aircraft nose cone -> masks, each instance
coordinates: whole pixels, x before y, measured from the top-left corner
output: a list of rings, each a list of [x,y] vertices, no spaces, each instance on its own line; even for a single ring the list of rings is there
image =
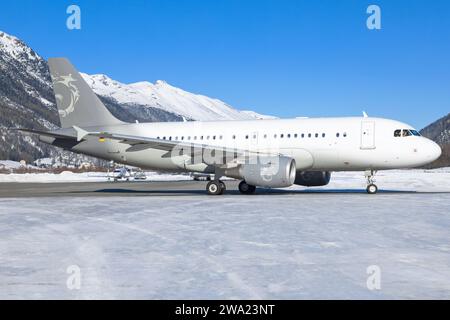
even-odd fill
[[[441,156],[442,152],[442,150],[440,146],[436,143],[434,141],[430,141],[430,152],[432,160],[433,161],[437,159]]]

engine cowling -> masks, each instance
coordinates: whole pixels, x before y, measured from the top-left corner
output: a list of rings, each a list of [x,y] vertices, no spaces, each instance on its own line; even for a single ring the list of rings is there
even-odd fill
[[[260,157],[257,164],[243,164],[235,168],[225,170],[225,175],[231,177],[245,180],[248,184],[256,186],[261,186],[277,188],[288,187],[294,184],[296,176],[296,167],[295,160],[291,158],[282,156],[276,156],[272,157]]]
[[[331,177],[331,173],[327,171],[300,171],[296,173],[296,175],[295,184],[298,185],[310,187],[327,185],[330,181]]]

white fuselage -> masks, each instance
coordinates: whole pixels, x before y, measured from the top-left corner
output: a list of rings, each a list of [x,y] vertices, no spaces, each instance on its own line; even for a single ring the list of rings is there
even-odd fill
[[[129,124],[116,126],[91,128],[90,130],[98,130],[181,142],[262,152],[275,152],[295,159],[297,170],[338,171],[374,170],[417,167],[432,162],[440,156],[441,150],[437,144],[426,138],[419,136],[394,136],[395,130],[414,130],[411,126],[394,120],[366,117],[346,117],[342,118],[308,118],[238,121],[186,122]],[[167,170],[179,170],[203,172],[211,172],[211,168],[206,165],[187,166],[183,159],[175,159],[167,156],[167,152],[155,149],[148,149],[132,152],[127,152],[129,145],[111,140],[100,142],[93,137],[73,147],[75,151],[144,168]]]

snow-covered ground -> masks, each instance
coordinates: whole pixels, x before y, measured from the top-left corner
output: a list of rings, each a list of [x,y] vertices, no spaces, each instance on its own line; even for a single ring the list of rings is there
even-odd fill
[[[23,166],[20,162],[9,160],[0,160],[0,169],[17,169],[23,167]],[[26,166],[27,168],[32,166]]]
[[[395,170],[381,171],[376,174],[375,180],[381,191],[405,191],[428,192],[450,192],[450,168],[441,168],[431,170],[423,169],[401,170]],[[353,191],[359,188],[363,190],[367,187],[363,172],[336,172],[332,174],[330,183],[327,186],[315,188],[307,188],[311,191],[322,190],[346,190]],[[294,186],[290,189],[305,189],[304,187]]]
[[[378,179],[379,184],[392,191],[407,190],[413,192],[387,192],[372,196],[357,192],[264,193],[253,196],[230,194],[219,197],[211,197],[195,194],[129,197],[77,197],[0,199],[0,298],[148,298],[152,299],[203,298],[211,299],[248,298],[252,299],[343,298],[381,299],[390,298],[450,298],[450,172],[446,169],[428,172],[421,170],[383,173]],[[358,174],[338,174],[331,189],[341,186],[346,190],[362,184]],[[79,267],[82,282],[79,290],[67,289],[68,270],[71,265]],[[380,290],[369,290],[367,286],[368,268],[380,269]]]
[[[47,173],[36,173],[14,174],[0,174],[0,183],[5,182],[34,183],[46,183],[69,182],[99,182],[108,180],[108,173],[102,172],[73,173],[69,171],[65,171],[59,174]],[[191,176],[184,174],[163,174],[156,172],[145,172],[147,177],[146,181],[175,181],[192,180]],[[111,172],[109,175],[112,177]]]
[[[377,174],[376,178],[376,182],[379,186],[380,190],[399,191],[414,191],[429,192],[450,191],[450,168],[440,168],[442,169],[427,170],[423,169],[382,171]],[[107,174],[101,172],[79,173],[64,172],[60,174],[41,173],[21,174],[0,174],[0,182],[35,182],[44,183],[67,182],[94,182],[107,181]],[[332,174],[331,182],[327,186],[316,188],[306,188],[299,186],[293,186],[288,189],[295,190],[301,190],[306,189],[311,191],[322,190],[345,190],[364,189],[366,184],[363,172],[337,172]],[[182,174],[163,174],[155,172],[146,172],[147,181],[177,181],[192,180],[191,176]]]

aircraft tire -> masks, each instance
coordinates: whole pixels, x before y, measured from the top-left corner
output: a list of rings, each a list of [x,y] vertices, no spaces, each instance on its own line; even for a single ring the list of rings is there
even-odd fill
[[[368,185],[366,190],[368,194],[376,194],[378,191],[378,187],[374,184],[370,184]]]
[[[208,194],[209,195],[219,195],[223,194],[224,190],[224,189],[219,181],[211,181],[207,183],[206,190]]]
[[[238,186],[239,190],[242,194],[247,194],[247,195],[255,193],[256,189],[256,187],[252,185],[247,184],[245,181],[241,181]]]

